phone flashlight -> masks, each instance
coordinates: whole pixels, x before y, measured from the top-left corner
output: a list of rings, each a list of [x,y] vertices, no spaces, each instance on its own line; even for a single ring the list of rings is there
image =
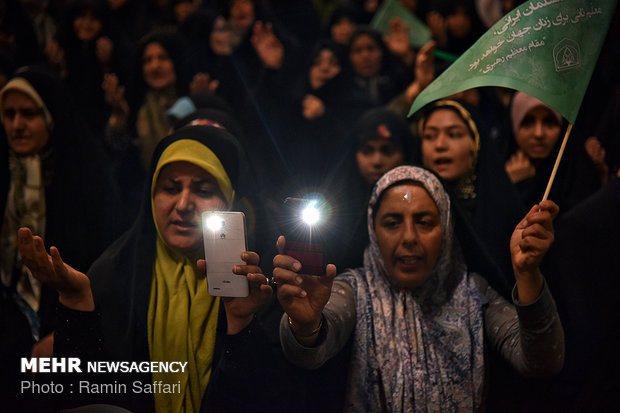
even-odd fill
[[[321,275],[325,272],[324,265],[324,253],[323,242],[321,234],[321,228],[325,222],[322,216],[321,208],[318,200],[314,199],[295,198],[287,197],[284,201],[284,233],[286,240],[284,252],[298,260],[302,265],[301,272],[307,274]]]
[[[223,229],[225,225],[225,221],[220,216],[216,215],[212,215],[208,216],[204,216],[206,217],[206,227],[213,232],[219,231],[219,230]]]

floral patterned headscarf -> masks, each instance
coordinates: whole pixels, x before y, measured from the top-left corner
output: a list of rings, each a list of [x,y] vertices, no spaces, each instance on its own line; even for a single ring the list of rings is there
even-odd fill
[[[357,319],[355,328],[347,398],[347,409],[351,411],[432,412],[475,411],[481,406],[484,374],[483,349],[483,305],[487,302],[467,273],[467,269],[460,253],[458,242],[454,237],[449,198],[438,179],[429,171],[417,167],[401,166],[390,171],[377,181],[368,205],[368,224],[370,243],[364,254],[364,267],[339,276],[352,286],[355,294]],[[422,185],[436,204],[440,213],[442,232],[441,251],[432,273],[422,286],[412,289],[404,289],[392,283],[383,262],[374,228],[374,212],[379,208],[382,193],[399,183],[415,182]]]

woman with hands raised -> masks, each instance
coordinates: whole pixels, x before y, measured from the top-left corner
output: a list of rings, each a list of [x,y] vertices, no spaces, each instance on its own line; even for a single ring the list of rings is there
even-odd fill
[[[271,298],[272,290],[260,268],[258,254],[246,250],[240,257],[246,264],[232,266],[233,273],[247,276],[250,286],[250,296],[245,298],[218,298],[208,293],[203,250],[203,240],[200,216],[206,210],[234,210],[241,181],[247,178],[245,157],[237,139],[219,126],[189,126],[181,129],[162,140],[155,150],[150,170],[151,182],[145,195],[140,213],[133,227],[106,250],[90,269],[87,276],[64,263],[57,248],[51,246],[49,256],[41,239],[23,227],[19,232],[19,248],[25,263],[37,278],[58,290],[60,298],[55,344],[55,356],[79,356],[83,361],[100,360],[131,361],[168,361],[187,362],[187,367],[177,374],[160,372],[123,374],[105,377],[105,383],[115,379],[120,383],[180,383],[180,391],[171,393],[141,393],[111,394],[102,400],[87,395],[81,403],[105,402],[122,405],[134,411],[189,412],[227,404],[229,408],[259,404],[258,391],[249,390],[240,395],[229,386],[250,388],[251,373],[264,374],[269,368],[246,359],[256,351],[267,353],[273,349],[264,336],[261,324],[253,315]]]
[[[386,173],[376,184],[368,206],[368,224],[370,243],[365,252],[363,268],[348,271],[335,278],[336,268],[328,265],[324,276],[300,275],[301,264],[291,257],[281,254],[274,259],[274,279],[279,286],[278,297],[286,313],[280,324],[281,341],[286,357],[295,364],[310,369],[316,369],[337,353],[352,335],[352,356],[350,360],[345,409],[352,411],[477,411],[484,405],[485,355],[487,348],[499,352],[516,370],[525,375],[542,376],[557,373],[562,366],[564,354],[564,336],[553,300],[538,268],[543,257],[553,241],[552,219],[558,214],[558,207],[549,200],[534,206],[514,230],[510,245],[516,282],[512,305],[494,291],[482,276],[468,271],[454,232],[449,198],[439,181],[432,173],[417,167],[401,166]],[[280,238],[278,242],[281,252],[285,241]]]

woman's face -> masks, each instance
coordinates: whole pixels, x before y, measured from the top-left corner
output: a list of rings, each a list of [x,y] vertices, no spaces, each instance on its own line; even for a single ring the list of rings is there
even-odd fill
[[[186,1],[179,1],[174,4],[174,11],[176,22],[179,23],[183,22],[190,15],[197,9],[197,4],[192,1],[188,0]]]
[[[403,184],[388,189],[383,195],[383,199],[377,211],[375,221],[375,231],[380,252],[387,272],[394,283],[403,288],[414,288],[423,285],[429,277],[433,270],[440,254],[442,238],[440,214],[436,205],[428,193],[423,187],[413,184]]]
[[[250,27],[253,23],[255,19],[255,13],[254,2],[250,0],[232,0],[230,7],[230,18],[233,25],[238,29],[246,29]]]
[[[86,10],[75,17],[73,24],[74,31],[78,39],[83,42],[89,42],[95,40],[101,32],[102,28],[101,20],[94,14],[92,10]]]
[[[357,26],[353,21],[348,18],[344,17],[332,25],[330,29],[331,35],[331,39],[335,42],[339,44],[346,45],[349,43],[351,37]]]
[[[374,139],[366,142],[356,153],[356,158],[359,170],[361,174],[369,185],[373,185],[383,174],[391,169],[404,163],[404,155],[402,150],[389,141],[381,139]]]
[[[557,119],[551,111],[546,106],[537,106],[529,111],[523,119],[517,131],[516,138],[517,145],[530,159],[545,159],[550,155],[560,136],[560,125]]]
[[[356,37],[352,42],[349,55],[352,67],[355,73],[360,77],[367,78],[374,76],[380,73],[383,54],[381,48],[370,35],[362,34]]]
[[[434,171],[444,179],[450,181],[461,178],[473,167],[474,157],[474,141],[464,121],[453,111],[449,109],[439,109],[432,112],[425,124],[422,135],[422,153],[423,163],[425,167]]]
[[[142,62],[143,66],[143,73],[145,81],[151,89],[160,90],[176,83],[176,73],[173,62],[163,47],[158,43],[150,43],[144,49]]]
[[[4,93],[2,105],[3,115],[3,122],[9,147],[19,156],[28,156],[40,153],[50,140],[50,136],[42,110],[32,98],[21,91],[14,90],[10,90]]]
[[[312,67],[311,65],[309,76],[310,84],[313,89],[317,89],[323,86],[327,82],[332,79],[340,73],[341,67],[335,54],[330,49],[323,49],[318,54],[314,61]]]
[[[155,220],[160,233],[165,242],[176,251],[185,255],[195,255],[200,253],[203,241],[200,219],[202,212],[209,210],[223,210],[227,207],[215,178],[203,169],[188,162],[173,162],[162,168],[156,182],[153,198],[153,205]]]
[[[464,6],[458,6],[450,15],[446,16],[446,22],[447,28],[451,35],[457,38],[464,38],[468,36],[471,32],[472,26],[472,21],[471,17]]]

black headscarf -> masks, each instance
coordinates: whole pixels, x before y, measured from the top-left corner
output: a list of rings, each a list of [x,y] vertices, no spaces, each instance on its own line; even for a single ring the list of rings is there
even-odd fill
[[[149,88],[144,78],[143,71],[143,55],[147,46],[153,43],[160,44],[172,61],[176,75],[176,93],[180,96],[186,93],[188,84],[187,75],[184,70],[185,66],[184,61],[186,57],[186,45],[184,37],[174,30],[168,29],[158,29],[147,33],[140,41],[134,57],[133,80],[129,103],[131,107],[133,117],[137,114],[138,108],[142,105],[144,97]]]
[[[377,106],[385,104],[391,99],[403,91],[408,83],[413,80],[412,70],[393,55],[388,48],[383,40],[383,35],[377,30],[369,26],[358,26],[351,36],[349,43],[348,52],[350,56],[353,43],[361,36],[369,36],[375,42],[382,52],[381,65],[379,73],[369,78],[363,78],[355,74],[353,75],[357,83],[365,88],[374,99]]]
[[[104,353],[112,360],[149,360],[148,333],[148,312],[156,250],[157,233],[153,219],[151,207],[151,190],[150,186],[144,190],[142,206],[134,225],[120,238],[109,247],[93,265],[88,273],[95,302],[101,313],[101,331],[104,342],[103,347]],[[186,139],[194,140],[208,147],[217,156],[230,178],[233,188],[237,189],[238,185],[244,174],[243,153],[236,139],[224,129],[211,126],[193,126],[183,128],[160,141],[153,155],[148,177],[150,181],[156,169],[158,160],[166,148],[175,141]],[[142,398],[138,396],[129,402],[143,407],[152,403],[152,398],[148,395]]]
[[[473,139],[478,135],[478,147],[475,159],[473,189],[475,197],[470,199],[462,199],[457,183],[446,182],[446,185],[453,201],[457,224],[457,233],[462,240],[462,244],[466,257],[475,257],[473,262],[468,262],[469,268],[485,276],[496,290],[506,297],[510,297],[510,291],[514,281],[509,246],[510,238],[515,227],[525,214],[526,211],[515,189],[507,177],[493,141],[489,138],[486,127],[476,108],[464,101],[446,99],[431,103],[422,110],[419,125],[421,132],[426,121],[433,112],[440,109],[452,110],[466,125]],[[469,228],[469,230],[461,232],[459,228]],[[416,162],[423,163],[420,157]]]

